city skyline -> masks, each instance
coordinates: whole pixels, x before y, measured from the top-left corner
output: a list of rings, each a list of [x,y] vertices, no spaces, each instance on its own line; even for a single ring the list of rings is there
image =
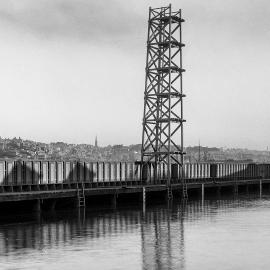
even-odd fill
[[[162,1],[112,1],[108,3],[97,3],[93,1],[59,1],[12,1],[0,3],[1,60],[0,69],[2,74],[0,84],[3,102],[0,111],[1,136],[6,137],[14,137],[19,135],[36,141],[63,141],[71,143],[91,143],[93,137],[97,134],[102,145],[141,143],[142,116],[145,69],[147,6],[161,6]],[[207,146],[234,147],[265,150],[269,143],[269,110],[267,102],[269,83],[268,49],[270,28],[267,20],[270,9],[269,3],[265,1],[230,1],[202,2],[194,1],[170,1],[175,9],[182,8],[184,17],[186,21],[183,26],[183,40],[186,45],[183,51],[183,64],[186,71],[183,78],[184,92],[187,96],[184,103],[184,117],[187,121],[184,130],[184,145],[196,145],[199,139]]]
[[[0,137],[0,157],[1,161],[6,160],[35,160],[68,161],[70,160],[98,162],[134,162],[140,160],[141,154],[141,144],[123,145],[124,144],[116,145],[98,146],[96,136],[94,144],[70,144],[63,142],[52,142],[48,144],[41,142],[26,140],[22,139],[21,137],[8,139]],[[260,151],[258,150],[226,148],[211,147],[200,145],[195,146],[188,146],[184,147],[186,154],[184,157],[185,163],[192,163],[196,162],[200,163],[211,162],[236,162],[265,163],[270,161],[270,153],[268,150]]]
[[[46,144],[51,144],[62,143],[72,145],[72,144],[77,145],[89,145],[97,147],[105,147],[119,145],[127,146],[132,145],[141,145],[141,142],[136,142],[128,144],[118,143],[120,144],[104,144],[99,142],[99,139],[97,135],[88,143],[82,142],[76,143],[72,143],[72,142],[57,140],[59,141],[52,141],[48,142],[44,141],[38,141],[28,138],[23,138],[20,136],[4,137],[0,135],[0,140],[8,140],[19,139],[25,141],[32,141],[37,143]],[[240,147],[229,147],[225,145],[221,146],[217,145],[209,145],[203,144],[202,145],[200,141],[196,144],[193,144],[185,145],[184,148],[191,147],[207,147],[211,148],[228,149],[242,149],[258,151],[269,151],[270,146],[267,146],[263,149],[242,148]]]

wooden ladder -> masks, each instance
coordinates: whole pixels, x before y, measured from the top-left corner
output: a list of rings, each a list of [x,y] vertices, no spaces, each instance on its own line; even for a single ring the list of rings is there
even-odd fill
[[[78,187],[77,193],[78,203],[78,207],[85,207],[85,195],[84,186],[83,183],[81,188]]]
[[[184,180],[182,187],[182,197],[183,199],[187,199],[188,198],[187,185],[185,181]]]
[[[173,195],[171,185],[168,185],[167,188],[167,198],[168,200],[172,200],[173,199]]]

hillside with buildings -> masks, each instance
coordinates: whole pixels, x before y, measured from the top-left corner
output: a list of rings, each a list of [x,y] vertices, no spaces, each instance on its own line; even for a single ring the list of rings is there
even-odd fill
[[[0,159],[10,159],[53,160],[70,160],[93,161],[131,161],[140,160],[140,153],[141,145],[137,144],[125,146],[126,145],[110,145],[102,147],[98,145],[97,137],[94,145],[88,144],[70,144],[62,142],[53,142],[48,144],[19,138],[0,138]],[[186,153],[185,158],[185,162],[228,162],[232,161],[243,162],[270,162],[270,151],[264,151],[243,149],[210,147],[200,146],[189,146],[184,149]]]

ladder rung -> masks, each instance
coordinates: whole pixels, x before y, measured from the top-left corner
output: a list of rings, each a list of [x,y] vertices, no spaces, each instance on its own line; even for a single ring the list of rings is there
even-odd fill
[[[85,198],[84,187],[81,187],[83,188],[77,190],[78,203],[79,207],[85,207],[86,203],[85,202]]]

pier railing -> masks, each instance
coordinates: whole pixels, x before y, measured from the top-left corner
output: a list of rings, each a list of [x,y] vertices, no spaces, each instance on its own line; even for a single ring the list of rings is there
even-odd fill
[[[143,165],[131,162],[89,162],[67,161],[16,161],[4,160],[0,162],[0,186],[34,186],[50,185],[59,186],[63,188],[73,188],[76,183],[83,183],[88,187],[96,187],[120,185],[166,184],[166,175],[167,169],[164,163],[158,169],[158,179],[154,179],[154,168],[152,164],[145,164]],[[180,183],[181,179],[185,178],[187,183],[193,183],[214,180],[225,181],[230,180],[263,179],[270,178],[270,164],[240,163],[186,163],[182,170],[179,166],[172,165],[172,183]]]

